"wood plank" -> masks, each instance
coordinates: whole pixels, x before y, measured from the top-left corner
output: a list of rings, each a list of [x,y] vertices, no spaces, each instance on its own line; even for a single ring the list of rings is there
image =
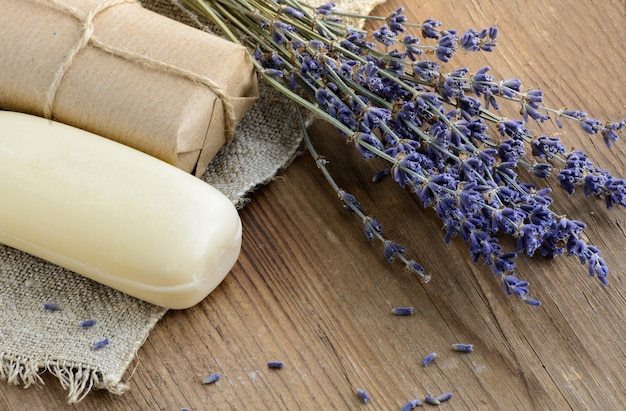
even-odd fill
[[[621,409],[626,402],[626,313],[625,254],[626,218],[624,209],[605,210],[601,201],[586,199],[580,192],[569,198],[552,183],[557,194],[554,209],[588,222],[587,237],[601,248],[612,270],[610,287],[603,287],[573,258],[518,260],[520,275],[531,281],[535,296],[545,304],[538,309],[504,296],[497,280],[484,266],[472,264],[461,240],[445,246],[440,224],[430,210],[422,210],[414,198],[387,180],[374,185],[370,180],[377,164],[366,163],[327,126],[317,123],[311,131],[318,149],[329,159],[331,171],[343,188],[357,196],[366,210],[381,219],[387,235],[407,246],[434,278],[427,284],[385,260],[378,244],[365,240],[357,220],[342,207],[308,155],[301,156],[271,184],[251,195],[252,201],[240,212],[245,230],[242,257],[224,283],[202,303],[189,310],[168,312],[140,350],[128,378],[132,390],[120,397],[97,391],[72,409],[244,409],[357,409],[361,406],[354,389],[361,387],[372,395],[371,409],[398,409],[411,398],[451,391],[455,395],[442,409]],[[420,2],[392,0],[376,10],[382,16],[403,4],[409,18],[419,22],[431,16],[458,30],[498,24],[501,43],[493,54],[461,55],[451,67],[466,66],[474,70],[488,63],[497,77],[520,77],[528,88],[543,88],[549,106],[580,108],[601,119],[618,119],[625,114],[626,54],[624,50],[626,27],[622,1],[578,2],[574,8],[565,0],[503,2],[494,0]],[[0,410],[66,408],[66,394],[55,380],[45,376],[46,386],[27,389],[0,384]],[[571,146],[584,147],[592,160],[614,174],[626,175],[624,141],[609,151],[599,138],[589,138],[569,124],[561,131],[546,123],[545,132],[559,135]],[[396,317],[389,313],[392,306],[414,306],[414,316]],[[455,342],[474,343],[474,353],[455,353],[448,347]],[[223,373],[216,384],[204,387],[200,382],[210,371]],[[421,366],[422,357],[433,350],[440,355],[427,369]],[[286,362],[283,370],[269,370],[265,364],[272,359]]]

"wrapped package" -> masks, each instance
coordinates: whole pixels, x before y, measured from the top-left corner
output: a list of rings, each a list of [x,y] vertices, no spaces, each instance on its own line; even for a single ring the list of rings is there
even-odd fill
[[[246,49],[221,38],[182,24],[145,9],[135,0],[0,0],[0,109],[24,112],[48,118],[80,128],[130,146],[194,174],[200,176],[219,149],[230,141],[237,123],[257,98],[258,90],[253,65]]]

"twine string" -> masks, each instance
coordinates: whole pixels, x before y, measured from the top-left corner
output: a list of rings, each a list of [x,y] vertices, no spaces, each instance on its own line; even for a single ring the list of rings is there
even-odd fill
[[[226,144],[230,143],[233,139],[235,126],[235,116],[234,109],[231,99],[223,89],[209,78],[189,70],[120,48],[108,45],[99,40],[93,33],[94,29],[93,23],[96,16],[100,13],[115,6],[127,3],[138,4],[138,0],[110,0],[102,3],[90,10],[86,17],[74,7],[63,3],[57,0],[48,0],[48,3],[60,11],[64,12],[81,22],[81,36],[78,42],[68,51],[65,59],[56,71],[51,85],[46,94],[43,111],[44,118],[52,119],[52,108],[63,77],[74,61],[77,54],[88,45],[92,46],[120,58],[169,73],[205,86],[222,101],[225,120]]]

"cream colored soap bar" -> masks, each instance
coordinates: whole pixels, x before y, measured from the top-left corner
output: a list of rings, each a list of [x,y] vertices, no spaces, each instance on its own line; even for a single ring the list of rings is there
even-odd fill
[[[141,152],[82,130],[41,118],[19,113],[0,111],[0,242],[52,262],[99,282],[146,301],[169,308],[180,309],[195,305],[205,297],[223,280],[238,258],[241,244],[241,224],[237,211],[229,200],[217,190],[193,176]]]

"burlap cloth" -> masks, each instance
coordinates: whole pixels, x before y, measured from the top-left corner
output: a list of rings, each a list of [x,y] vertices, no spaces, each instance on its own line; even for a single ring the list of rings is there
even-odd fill
[[[78,402],[93,389],[106,389],[119,395],[130,388],[123,380],[124,373],[152,329],[167,310],[144,302],[87,279],[55,265],[9,247],[0,244],[0,379],[12,384],[22,384],[26,387],[43,382],[40,376],[41,372],[48,371],[57,377],[68,392],[69,402]],[[237,129],[233,143],[222,149],[210,164],[202,179],[220,190],[240,208],[246,203],[246,194],[271,180],[279,170],[290,162],[298,151],[301,140],[301,130],[294,106],[269,87],[261,83],[259,101],[253,106]],[[198,23],[168,0],[143,0],[143,5],[147,8],[193,26]],[[383,0],[338,0],[338,9],[366,15]],[[92,344],[107,337],[111,343],[103,349],[93,350]],[[77,323],[87,319],[97,319],[96,326],[81,329]],[[45,310],[43,304],[54,301],[61,308],[57,311]],[[320,4],[326,1],[312,0],[310,4]]]

